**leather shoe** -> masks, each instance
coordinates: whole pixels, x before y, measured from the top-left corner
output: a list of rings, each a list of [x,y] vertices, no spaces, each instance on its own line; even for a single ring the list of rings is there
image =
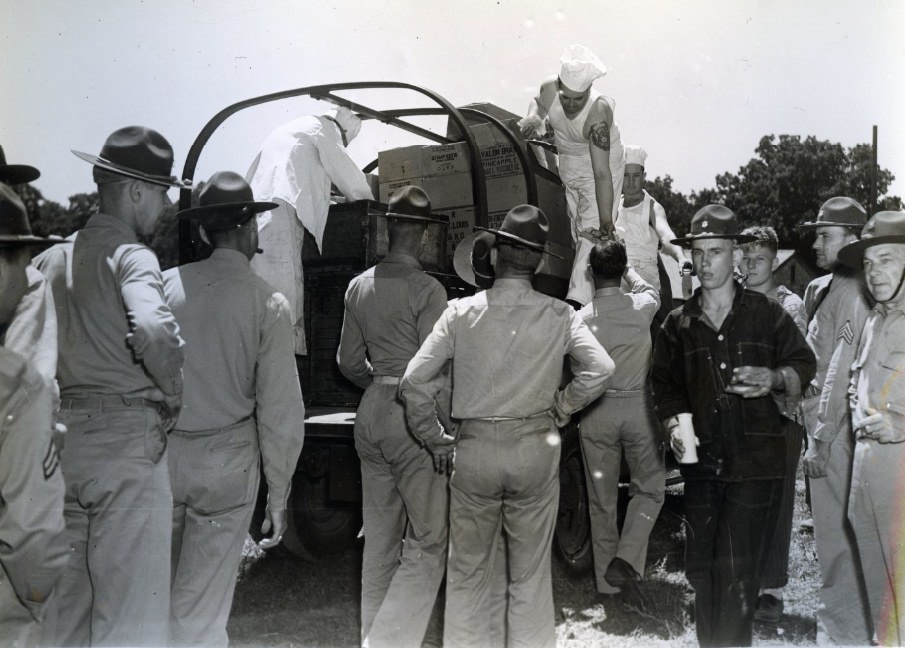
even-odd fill
[[[619,587],[626,599],[626,603],[630,605],[635,605],[641,609],[647,609],[647,601],[640,587],[641,576],[637,573],[631,565],[621,558],[615,557],[609,564],[605,573],[605,578],[608,583],[616,587]]]
[[[770,594],[763,594],[758,597],[756,609],[754,615],[754,621],[760,623],[773,625],[777,625],[781,619],[784,608],[784,601]]]

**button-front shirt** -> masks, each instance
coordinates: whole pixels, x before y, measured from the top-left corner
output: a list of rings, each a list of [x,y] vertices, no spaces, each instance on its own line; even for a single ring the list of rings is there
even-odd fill
[[[295,359],[288,301],[252,272],[247,257],[238,251],[218,248],[205,260],[171,269],[164,273],[165,294],[186,341],[185,384],[182,409],[175,428],[190,433],[224,428],[255,415],[265,474],[271,495],[277,501],[285,501],[304,438],[304,408]]]
[[[57,323],[52,291],[44,275],[34,266],[28,265],[26,269],[28,284],[27,291],[18,304],[7,329],[0,341],[6,348],[16,352],[23,356],[32,368],[36,370],[57,397],[56,377],[58,352]]]
[[[692,412],[695,432],[700,442],[698,463],[680,466],[685,479],[714,479],[736,481],[758,478],[782,478],[785,473],[785,443],[780,412],[771,395],[747,399],[724,391],[731,384],[733,368],[747,365],[774,369],[784,366],[793,369],[802,385],[811,380],[815,367],[814,356],[792,319],[775,300],[736,285],[732,307],[719,329],[715,329],[700,307],[701,288],[681,307],[668,314],[656,341],[651,374],[655,408],[659,418],[664,421],[682,412]]]
[[[409,364],[400,387],[400,395],[406,404],[406,415],[414,432],[423,439],[438,431],[433,399],[441,387],[443,369],[452,361],[452,417],[460,419],[501,417],[508,418],[528,417],[550,412],[561,422],[599,396],[613,368],[612,360],[577,314],[568,304],[535,291],[528,280],[502,278],[495,281],[492,288],[472,296],[452,302]],[[572,358],[573,379],[560,390],[563,359],[567,355]]]
[[[853,366],[850,392],[852,410],[859,419],[866,417],[869,410],[885,413],[896,430],[905,430],[905,300],[900,299],[894,304],[878,303],[873,309],[867,321],[861,340],[856,361]]]
[[[607,389],[631,391],[644,389],[650,365],[651,349],[650,326],[660,306],[659,292],[637,275],[630,288],[631,293],[624,293],[620,286],[597,289],[592,302],[579,311],[579,315],[607,351],[615,363],[615,371],[607,382]]]
[[[808,430],[809,435],[817,439],[829,442],[840,432],[851,434],[851,424],[847,393],[851,377],[850,371],[870,309],[863,283],[855,273],[845,268],[839,268],[833,274],[820,277],[809,284],[805,293],[805,304],[807,312],[812,314],[806,338],[817,358],[817,371],[810,389],[820,396],[817,411],[817,423],[814,430]]]
[[[138,242],[134,231],[118,218],[98,212],[92,216],[84,228],[72,237],[74,243],[54,246],[37,257],[34,262],[50,282],[57,314],[59,350],[58,377],[61,394],[64,398],[114,395],[134,395],[156,387],[168,395],[178,394],[182,388],[183,344],[176,321],[164,299],[161,274],[157,258],[152,250]]]
[[[271,133],[264,142],[247,175],[255,197],[261,200],[280,199],[295,207],[296,215],[305,229],[312,233],[320,250],[329,209],[331,183],[349,200],[374,199],[364,174],[350,157],[343,144],[338,126],[323,116],[304,116],[283,124]],[[271,217],[268,212],[259,216],[259,227]]]
[[[337,362],[341,371],[350,381],[363,388],[369,385],[373,375],[401,377],[409,361],[424,341],[447,306],[446,294],[441,284],[423,272],[417,259],[404,254],[390,253],[380,263],[353,279],[346,292],[343,324],[337,356]]]

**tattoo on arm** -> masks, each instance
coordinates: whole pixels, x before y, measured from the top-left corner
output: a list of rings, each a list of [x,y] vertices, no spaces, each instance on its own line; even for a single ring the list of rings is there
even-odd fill
[[[606,122],[599,122],[591,127],[589,135],[591,141],[593,145],[605,151],[610,151],[610,131]]]

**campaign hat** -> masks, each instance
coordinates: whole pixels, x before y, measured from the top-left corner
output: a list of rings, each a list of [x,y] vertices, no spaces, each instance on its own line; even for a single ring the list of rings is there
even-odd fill
[[[462,280],[472,286],[480,288],[489,288],[493,283],[495,276],[494,268],[491,263],[490,252],[496,241],[495,235],[486,231],[470,233],[457,244],[453,258],[453,266],[456,273]]]
[[[864,252],[867,248],[881,244],[894,243],[905,244],[905,211],[882,211],[873,215],[863,229],[860,240],[853,242],[839,249],[837,258],[843,264],[857,269],[861,268]]]
[[[823,203],[820,208],[816,220],[799,224],[798,229],[813,229],[821,227],[836,226],[859,230],[864,227],[867,220],[867,213],[863,206],[852,198],[839,196],[831,198]]]
[[[689,247],[693,241],[709,239],[727,239],[734,240],[739,243],[747,243],[756,240],[755,236],[741,234],[737,215],[730,208],[717,204],[710,204],[697,211],[692,219],[689,233],[683,237],[673,239],[671,243]]]
[[[381,215],[391,219],[403,221],[420,222],[426,224],[434,223],[448,225],[448,217],[432,213],[430,197],[422,188],[414,185],[405,185],[394,192],[389,201],[386,213]]]
[[[535,206],[527,204],[523,204],[512,208],[507,213],[500,228],[496,229],[475,226],[474,231],[485,231],[494,234],[497,238],[497,242],[503,241],[544,252],[549,229],[548,219],[542,210]],[[548,251],[546,252],[558,258],[563,258],[556,254]]]
[[[129,126],[114,131],[106,140],[99,155],[95,155],[73,150],[74,154],[81,159],[101,169],[120,175],[167,187],[187,188],[190,184],[175,178],[172,174],[174,155],[171,145],[161,134],[154,130],[141,126]]]
[[[36,247],[47,247],[66,241],[59,237],[45,237],[35,236],[32,232],[25,206],[21,199],[12,188],[0,182],[0,248],[25,246]]]
[[[257,213],[271,210],[277,207],[277,203],[266,201],[256,201],[250,186],[242,176],[232,171],[221,171],[213,174],[209,180],[198,191],[198,205],[176,213],[179,219],[194,219],[208,231],[222,231],[231,229],[245,223]]]
[[[0,146],[0,181],[9,185],[24,184],[34,181],[40,177],[40,171],[36,168],[28,165],[14,164],[8,164],[2,146]]]

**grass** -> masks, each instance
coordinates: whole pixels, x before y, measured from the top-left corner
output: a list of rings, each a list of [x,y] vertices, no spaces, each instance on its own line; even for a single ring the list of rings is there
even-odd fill
[[[309,646],[323,648],[358,646],[360,547],[305,563],[278,548],[264,556],[248,541],[228,630],[232,646]],[[682,524],[681,486],[671,487],[650,540],[644,590],[649,602],[648,611],[625,606],[620,600],[604,600],[597,594],[592,575],[572,576],[555,558],[553,563],[554,597],[557,608],[557,644],[565,648],[643,646],[697,646],[693,620],[687,611],[694,596],[683,575],[684,530]],[[819,573],[812,533],[798,531],[801,520],[808,516],[804,502],[804,478],[798,481],[790,558],[790,580],[785,590],[785,615],[777,628],[756,627],[754,645],[814,645],[816,638],[815,614]],[[436,643],[441,633],[435,623],[427,635]]]

